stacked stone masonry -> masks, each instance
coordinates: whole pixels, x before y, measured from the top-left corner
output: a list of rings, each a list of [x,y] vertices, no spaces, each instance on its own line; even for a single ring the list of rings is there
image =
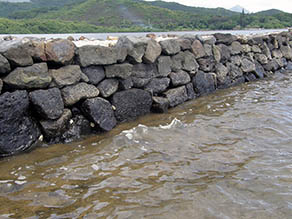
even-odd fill
[[[94,45],[76,46],[71,40],[57,39],[45,41],[40,39],[26,39],[6,41],[0,41],[0,152],[2,156],[13,154],[32,148],[43,140],[48,143],[68,142],[88,134],[110,131],[119,123],[131,120],[151,112],[158,113],[166,112],[170,107],[174,107],[187,101],[220,89],[263,78],[285,69],[292,70],[292,33],[288,32],[257,36],[236,36],[229,34],[218,34],[202,36],[186,35],[180,37],[157,40],[144,37],[120,37],[116,44],[109,46]]]

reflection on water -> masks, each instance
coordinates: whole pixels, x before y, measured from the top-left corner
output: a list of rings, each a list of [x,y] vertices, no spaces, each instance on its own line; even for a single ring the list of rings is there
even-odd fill
[[[148,115],[132,123],[122,124],[111,132],[100,136],[93,136],[81,141],[66,145],[56,145],[35,150],[30,153],[0,160],[0,215],[9,218],[131,218],[265,218],[292,218],[292,98],[291,75],[279,74],[273,79],[247,84],[230,89],[218,91],[212,95],[192,101],[178,107],[163,115]]]

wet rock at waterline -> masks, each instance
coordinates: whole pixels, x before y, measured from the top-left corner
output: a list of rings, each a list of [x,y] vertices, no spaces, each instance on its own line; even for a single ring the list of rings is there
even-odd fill
[[[16,91],[12,93],[6,92],[0,96],[0,153],[3,154],[12,154],[26,150],[33,146],[33,145],[38,139],[41,134],[39,129],[36,123],[30,116],[28,112],[29,108],[29,102],[28,93],[25,91]]]
[[[165,97],[167,98],[169,102],[169,106],[172,107],[176,106],[183,103],[188,100],[188,96],[187,91],[185,86],[181,86],[181,87],[170,89],[164,93]]]
[[[129,90],[123,91],[115,93],[112,98],[111,102],[115,109],[115,115],[118,122],[129,121],[127,120],[132,120],[138,117],[146,114],[150,112],[151,107],[152,103],[152,98],[149,92],[139,89],[131,89]]]
[[[85,114],[97,127],[98,128],[104,131],[109,131],[113,129],[116,126],[117,122],[113,112],[112,105],[106,100],[102,98],[98,97],[96,98],[88,99],[82,103],[82,110]]]
[[[197,93],[201,95],[204,94],[210,93],[216,90],[216,75],[213,73],[204,73],[203,71],[199,71],[193,78],[192,82],[193,82],[194,89],[196,92]]]

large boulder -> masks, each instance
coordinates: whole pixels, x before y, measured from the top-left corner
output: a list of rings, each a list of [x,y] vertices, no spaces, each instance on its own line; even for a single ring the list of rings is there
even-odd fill
[[[100,82],[105,78],[105,72],[103,67],[101,66],[89,66],[91,67],[82,68],[82,72],[88,77],[89,81],[88,83],[96,85]]]
[[[11,154],[26,150],[33,146],[33,145],[38,139],[40,135],[40,132],[36,123],[32,120],[28,114],[29,102],[28,95],[26,91],[16,91],[12,93],[5,93],[0,96],[0,152],[2,154]]]
[[[50,70],[50,73],[54,81],[57,85],[58,87],[62,87],[76,84],[77,83],[80,81],[82,72],[79,65],[68,65],[55,70]]]
[[[176,39],[166,39],[168,40],[164,40],[160,41],[161,49],[162,47],[162,52],[166,55],[174,55],[180,52],[181,48],[180,49],[180,45]]]
[[[255,67],[255,63],[254,63],[248,58],[243,58],[241,61],[241,67],[242,71],[246,73],[255,71],[256,65]]]
[[[64,105],[61,94],[60,90],[57,88],[51,88],[53,89],[43,90],[37,90],[29,93],[30,100],[34,108],[40,116],[44,119],[53,119],[51,120],[58,119],[63,113],[64,109]]]
[[[51,76],[49,75],[48,68],[46,63],[40,63],[27,67],[18,67],[7,76],[4,78],[4,82],[10,86],[17,89],[31,89],[44,88],[48,87],[52,80]]]
[[[12,70],[11,69],[10,65],[8,61],[5,57],[0,54],[0,75],[8,73]]]
[[[206,56],[205,50],[203,45],[202,44],[199,40],[195,40],[192,44],[191,48],[194,55],[196,59],[201,58],[205,56]]]
[[[237,37],[231,34],[216,33],[217,34],[214,34],[215,39],[216,37],[216,43],[220,44],[221,43],[223,44],[230,45],[235,41],[237,40]]]
[[[193,77],[192,81],[194,88],[195,92],[199,94],[200,95],[210,93],[216,90],[216,76],[212,73],[205,73],[201,71],[200,71]]]
[[[48,61],[51,61],[59,64],[66,65],[70,63],[74,57],[75,47],[74,43],[68,40],[64,39],[55,39],[50,41],[49,40],[46,44],[45,49],[46,56]]]
[[[172,61],[170,57],[168,56],[160,56],[158,59],[157,63],[158,71],[158,75],[156,76],[163,77],[167,77],[171,72]]]
[[[121,64],[117,64],[113,65],[105,66],[105,74],[107,78],[111,78],[116,77],[123,79],[125,79],[131,76],[132,75],[132,71],[133,65],[132,65],[128,63],[125,63]]]
[[[115,93],[112,98],[112,105],[114,105],[115,109],[115,114],[117,121],[121,122],[129,120],[132,120],[138,117],[146,114],[150,112],[151,107],[152,103],[152,99],[151,94],[147,91],[139,89],[130,89],[128,90],[127,90]]]
[[[83,82],[82,83],[78,83],[78,84],[66,87],[61,90],[65,106],[71,106],[83,99],[92,98],[97,97],[99,94],[99,90],[93,85],[87,84]]]
[[[150,39],[147,44],[145,53],[143,59],[144,62],[149,63],[154,63],[156,60],[160,55],[162,51],[160,44],[156,41],[152,39]]]
[[[0,41],[0,54],[2,54],[5,58],[9,60],[12,65],[17,67],[18,66],[22,67],[29,66],[33,64],[33,60],[30,53],[28,48],[28,44],[31,43],[27,40],[14,40],[10,41]]]
[[[169,106],[172,107],[176,106],[183,103],[188,100],[188,96],[186,87],[185,86],[181,86],[181,87],[170,89],[164,93],[165,97],[167,98],[169,102]]]
[[[186,72],[182,70],[181,70],[177,72],[173,72],[168,76],[170,77],[172,86],[176,87],[177,86],[184,85],[190,82],[191,80],[190,75]]]
[[[105,98],[109,97],[110,96],[116,92],[118,90],[119,86],[119,81],[116,79],[106,79],[102,81],[97,87],[100,92],[101,96]]]
[[[165,91],[168,87],[170,83],[170,79],[168,78],[153,78],[145,87],[144,89],[148,91],[153,94],[157,94]]]
[[[55,139],[57,139],[66,131],[68,126],[69,126],[70,120],[72,116],[72,112],[68,109],[64,109],[64,111],[60,118],[56,120],[42,120],[41,119],[40,124],[42,131],[44,134],[45,139],[50,142],[57,142],[58,140],[55,141]]]
[[[119,59],[121,59],[119,51],[116,47],[95,46],[90,45],[86,45],[86,46],[79,47],[76,52],[77,54],[77,59],[79,63],[82,67],[86,67],[92,65],[108,65],[117,63]]]
[[[113,129],[116,126],[117,122],[113,112],[112,105],[106,100],[102,98],[98,97],[96,98],[88,99],[83,102],[82,106],[82,110],[87,117],[100,129],[104,131],[109,131]]]

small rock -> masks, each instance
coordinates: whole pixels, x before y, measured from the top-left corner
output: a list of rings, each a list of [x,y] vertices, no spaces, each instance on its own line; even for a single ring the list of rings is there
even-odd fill
[[[237,55],[242,53],[243,51],[242,45],[237,41],[233,41],[235,42],[232,42],[231,47],[231,54],[233,55]]]
[[[192,83],[188,83],[186,86],[187,92],[188,100],[191,100],[195,98],[196,96],[193,85]]]
[[[95,86],[87,84],[83,82],[72,86],[70,86],[66,87],[61,90],[65,106],[71,106],[83,99],[92,98],[96,97],[99,95],[99,91]]]
[[[205,50],[202,44],[199,40],[195,40],[192,44],[192,52],[195,56],[196,59],[201,58],[205,56],[206,56]]]
[[[257,63],[256,64],[256,68],[254,72],[255,76],[258,78],[264,78],[265,72],[265,71],[261,64]]]
[[[44,88],[48,87],[52,80],[51,76],[49,75],[48,68],[46,63],[40,63],[27,67],[18,67],[7,76],[4,78],[4,82],[10,86],[17,89],[31,89]]]
[[[63,113],[64,109],[64,105],[61,94],[60,90],[57,88],[51,88],[53,89],[43,90],[35,90],[37,91],[30,92],[29,96],[34,108],[38,113],[40,115],[45,119],[53,119],[51,120],[58,119]]]
[[[219,47],[215,45],[213,45],[213,52],[214,58],[217,64],[218,63],[221,61],[221,52]]]
[[[290,46],[281,46],[281,48],[280,49],[283,55],[283,57],[284,57],[289,60],[291,60],[292,58],[292,48],[291,50]]]
[[[100,82],[105,78],[105,72],[103,67],[101,66],[88,66],[90,67],[83,68],[81,69],[83,73],[87,76],[89,80],[88,83],[95,85],[96,85]]]
[[[144,90],[138,89],[131,89],[127,90],[115,93],[112,98],[112,105],[114,105],[116,109],[115,114],[117,121],[121,122],[129,120],[132,120],[138,117],[146,114],[149,113],[152,105],[152,98],[149,92]]]
[[[276,60],[274,59],[270,60],[267,64],[263,65],[263,66],[266,71],[270,71],[274,72],[278,70],[279,68],[279,66]]]
[[[257,45],[253,45],[251,49],[252,52],[257,53],[261,53],[262,52],[259,46]]]
[[[88,99],[83,102],[82,106],[82,110],[89,119],[94,122],[96,126],[100,129],[104,131],[109,131],[113,129],[116,126],[117,122],[112,109],[112,105],[106,100],[98,97],[96,98]]]
[[[175,72],[170,73],[169,78],[170,76],[172,86],[176,87],[177,86],[184,85],[190,82],[191,80],[191,79],[188,73],[184,71],[180,70],[181,71]]]
[[[171,72],[172,61],[170,57],[168,56],[160,56],[158,59],[157,65],[158,67],[158,75],[156,76],[163,77],[167,77]]]
[[[165,97],[168,99],[170,107],[173,107],[183,103],[188,100],[188,96],[187,91],[185,86],[182,86],[177,88],[171,89],[170,89],[164,93]]]
[[[229,73],[229,69],[221,63],[217,63],[215,67],[216,71],[216,72],[218,83],[222,84],[223,83],[226,81],[227,74]]]
[[[268,58],[263,54],[257,53],[259,54],[255,54],[255,59],[263,65],[268,63]]]
[[[80,67],[77,65],[68,65],[55,70],[50,70],[50,73],[54,81],[57,85],[58,87],[62,87],[76,84],[77,83],[80,81],[82,72],[81,71]]]
[[[180,46],[179,42],[175,39],[166,39],[168,40],[164,40],[160,41],[161,49],[162,47],[162,52],[166,55],[174,55],[180,52],[181,49]]]
[[[153,94],[158,94],[165,91],[168,87],[170,83],[170,79],[168,78],[154,78],[145,86],[145,90],[148,91]]]
[[[230,45],[235,41],[237,40],[237,37],[231,34],[216,33],[217,34],[214,34],[215,39],[216,37],[216,43],[220,44],[221,43],[223,44]]]
[[[280,51],[282,50],[276,49],[278,50],[273,50],[272,53],[272,57],[275,58],[282,58],[283,56],[282,52]]]
[[[149,63],[154,63],[156,60],[160,55],[162,51],[160,44],[156,41],[152,39],[148,41],[145,53],[143,59],[144,62]]]
[[[255,71],[256,66],[255,65],[252,61],[247,58],[243,58],[241,61],[241,67],[242,71],[246,73]]]
[[[151,78],[144,78],[133,77],[131,78],[132,80],[134,89],[135,88],[143,88],[150,82]]]
[[[102,97],[106,98],[110,96],[116,92],[118,90],[119,86],[119,81],[116,79],[106,79],[102,81],[97,87],[99,90]]]
[[[220,61],[223,63],[225,63],[230,60],[231,55],[231,51],[229,47],[223,44],[219,44],[218,47],[220,51],[221,57]]]
[[[105,66],[105,74],[107,78],[111,78],[116,77],[123,79],[125,79],[131,76],[132,75],[132,71],[133,65],[132,65],[128,63],[124,63],[122,64],[118,64],[107,66]]]
[[[213,57],[205,57],[207,58],[202,58],[198,59],[198,62],[200,67],[199,67],[202,71],[206,72],[210,72],[214,70],[215,65],[215,61]]]
[[[140,63],[142,64],[137,64],[133,66],[132,73],[131,77],[146,78],[151,78],[157,75],[158,74],[157,67],[155,64],[146,64]]]
[[[132,78],[128,78],[126,79],[120,79],[119,82],[119,89],[122,90],[127,90],[132,88],[134,84],[133,85],[133,81]]]
[[[189,39],[180,38],[176,40],[178,41],[176,42],[178,42],[180,46],[182,51],[189,50],[191,50],[192,43]]]

